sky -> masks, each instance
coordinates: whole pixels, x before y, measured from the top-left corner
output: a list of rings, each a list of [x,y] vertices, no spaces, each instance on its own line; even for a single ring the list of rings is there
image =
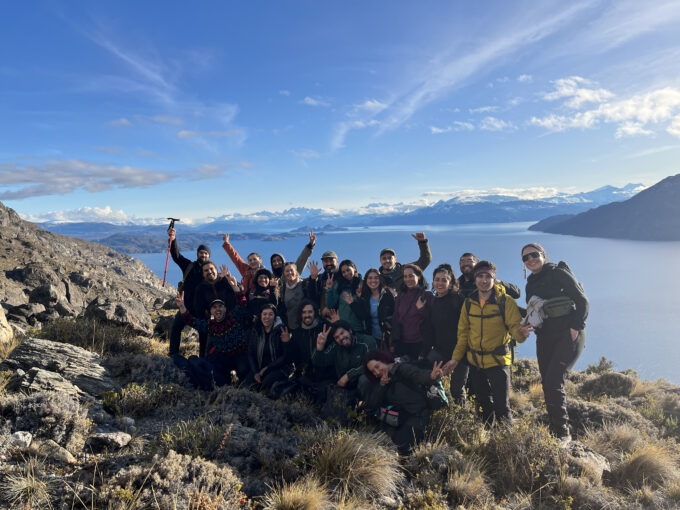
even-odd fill
[[[75,0],[68,2],[7,2],[0,20],[0,201],[30,219],[83,221],[145,221],[174,215],[185,220],[294,207],[355,208],[374,203],[430,203],[459,191],[489,189],[587,191],[604,185],[651,184],[679,172],[680,134],[680,1],[436,1],[324,1],[136,2]]]

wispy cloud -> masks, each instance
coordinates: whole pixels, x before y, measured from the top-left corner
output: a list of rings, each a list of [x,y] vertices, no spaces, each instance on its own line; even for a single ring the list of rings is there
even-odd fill
[[[78,190],[84,190],[90,192],[99,192],[119,188],[134,188],[151,186],[171,180],[177,176],[170,172],[153,170],[144,168],[92,162],[74,159],[69,160],[51,159],[38,164],[0,163],[0,187],[9,189],[0,193],[0,199],[6,200],[51,195],[63,195]]]
[[[200,132],[188,130],[180,130],[177,134],[177,138],[183,139],[200,137],[204,137],[216,139],[223,138],[233,138],[243,136],[244,134],[242,130],[211,131],[204,132]]]
[[[59,223],[63,222],[67,223],[74,222],[104,222],[118,224],[122,224],[133,223],[140,224],[139,219],[131,217],[122,210],[115,210],[108,206],[102,207],[84,207],[70,210],[52,211],[41,213],[37,215],[22,215],[25,220],[33,222],[50,222]]]
[[[132,126],[132,123],[126,118],[118,118],[120,119],[115,119],[109,122],[109,125],[116,127],[127,127]]]
[[[388,105],[375,99],[368,99],[362,103],[354,105],[354,111],[365,111],[371,113],[379,113],[389,106]]]
[[[329,102],[321,98],[316,97],[307,96],[299,102],[303,104],[315,107],[326,107],[331,106]]]
[[[487,131],[512,131],[518,129],[511,121],[507,121],[490,116],[483,118],[479,125],[479,129]]]
[[[379,122],[373,118],[369,120],[345,121],[336,125],[331,141],[331,149],[336,150],[344,147],[344,141],[347,134],[350,130],[356,130],[379,126]]]
[[[497,106],[482,106],[484,107],[473,108],[468,110],[470,114],[481,113],[489,113],[498,111],[500,108]]]
[[[672,135],[676,137],[680,138],[680,115],[674,118],[671,123],[667,128],[667,132]]]
[[[468,122],[454,121],[451,125],[441,128],[434,126],[430,126],[430,132],[433,134],[441,134],[451,132],[467,131],[471,131],[475,129],[474,125]]]
[[[534,80],[533,79],[532,75],[526,74],[522,74],[517,77],[517,81],[521,83],[530,83]]]
[[[157,123],[166,124],[176,126],[181,126],[184,122],[182,119],[171,115],[157,115],[152,117],[151,116],[151,120]]]
[[[616,131],[615,136],[617,138],[640,135],[652,135],[653,131],[644,128],[641,123],[631,122],[625,122],[619,126]]]
[[[574,76],[567,78],[559,79],[553,82],[555,90],[551,92],[542,94],[544,99],[550,101],[566,98],[569,98],[565,103],[566,106],[573,109],[578,109],[585,103],[593,102],[596,103],[601,103],[613,97],[615,95],[606,89],[587,88],[587,86],[595,85],[595,83],[580,76]]]
[[[680,144],[675,144],[673,145],[666,145],[643,150],[631,154],[626,158],[630,159],[641,158],[673,150],[680,150]]]

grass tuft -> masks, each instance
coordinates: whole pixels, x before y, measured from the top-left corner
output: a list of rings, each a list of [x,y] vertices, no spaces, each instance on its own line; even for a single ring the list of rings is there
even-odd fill
[[[1,499],[8,503],[13,507],[32,508],[52,508],[51,501],[50,491],[52,483],[44,478],[43,469],[43,465],[39,460],[34,457],[29,457],[22,466],[21,471],[17,474],[10,474],[6,475],[0,484],[0,489]]]
[[[678,478],[679,474],[673,457],[666,447],[652,444],[641,447],[623,459],[613,470],[612,474],[621,486],[629,485],[637,489],[641,489],[646,486],[660,487],[669,481]]]
[[[330,498],[325,486],[316,479],[311,477],[307,477],[290,483],[285,483],[277,487],[271,488],[270,492],[264,496],[261,504],[264,510],[322,510],[330,508]]]
[[[644,444],[645,438],[641,432],[636,428],[628,423],[606,423],[600,428],[588,428],[582,441],[588,446],[605,457],[613,464],[620,462],[625,456],[631,453]]]

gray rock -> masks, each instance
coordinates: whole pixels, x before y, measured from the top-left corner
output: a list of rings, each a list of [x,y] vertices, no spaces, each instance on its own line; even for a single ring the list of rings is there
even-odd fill
[[[107,450],[117,450],[126,446],[132,439],[131,435],[127,433],[119,431],[103,431],[101,432],[97,432],[89,437],[86,442],[86,447],[97,453]]]
[[[18,431],[10,435],[10,445],[15,447],[22,448],[28,448],[31,444],[33,437],[31,433],[26,431]]]
[[[73,464],[77,462],[76,458],[67,450],[59,445],[54,441],[50,439],[42,441],[36,441],[35,445],[40,453],[46,457],[48,461],[53,462],[55,461],[64,464]]]
[[[17,318],[19,319],[23,318],[27,319],[31,317],[35,316],[45,311],[46,309],[44,305],[39,303],[28,303],[14,307],[12,307],[8,312],[8,316],[12,318]]]
[[[612,470],[609,461],[603,456],[599,454],[587,446],[577,441],[571,441],[564,447],[569,454],[568,461],[568,468],[574,476],[578,477],[584,469],[589,472],[591,478],[601,480],[604,473],[608,473]]]
[[[153,324],[149,314],[145,308],[139,302],[129,299],[120,301],[102,297],[97,297],[88,305],[84,313],[85,317],[92,318],[104,322],[126,327],[138,334],[146,336],[151,336],[153,332]]]
[[[154,329],[154,335],[165,339],[169,338],[171,328],[174,320],[174,316],[168,316],[160,315],[156,321]]]
[[[83,401],[92,401],[92,397],[86,393],[57,373],[34,367],[26,373],[22,370],[17,370],[13,375],[8,385],[8,389],[14,392],[21,391],[27,393],[32,393],[40,391],[57,392],[75,397]]]
[[[14,338],[14,332],[8,322],[5,316],[4,309],[0,306],[0,348],[8,346],[12,342]]]
[[[96,396],[103,392],[115,389],[115,385],[109,376],[107,371],[100,363],[100,359],[98,355],[76,346],[37,338],[28,338],[18,346],[4,362],[0,364],[0,369],[23,370],[28,373],[33,369],[40,369],[58,374],[87,394]]]

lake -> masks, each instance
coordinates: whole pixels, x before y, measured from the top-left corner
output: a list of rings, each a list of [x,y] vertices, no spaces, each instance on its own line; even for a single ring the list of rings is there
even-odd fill
[[[433,261],[425,272],[427,279],[431,282],[432,271],[440,263],[449,262],[459,274],[457,261],[462,253],[468,251],[497,264],[499,278],[517,284],[523,291],[525,282],[520,254],[521,247],[528,242],[538,241],[545,247],[551,261],[565,260],[584,286],[590,302],[590,311],[586,329],[586,348],[575,368],[580,370],[604,356],[615,363],[617,369],[635,369],[644,380],[662,378],[680,384],[680,307],[677,300],[680,287],[680,242],[648,242],[564,236],[527,231],[530,223],[445,225],[421,226],[430,241]],[[409,235],[417,230],[412,226],[389,226],[351,229],[319,236],[313,256],[317,260],[325,250],[333,249],[341,259],[349,258],[354,261],[362,274],[370,267],[379,267],[379,250],[388,247],[394,249],[399,262],[406,263],[418,259],[417,242]],[[308,238],[300,237],[277,242],[257,241],[235,241],[234,246],[244,258],[252,251],[260,253],[269,268],[269,256],[275,252],[283,253],[287,260],[295,260]],[[141,254],[136,256],[162,278],[166,254]],[[226,263],[234,274],[238,274],[219,243],[212,247],[212,258],[218,265]],[[515,352],[518,357],[535,357],[535,338],[532,334]],[[178,267],[170,260],[167,280],[175,285],[182,277]],[[194,252],[184,255],[194,260]]]

